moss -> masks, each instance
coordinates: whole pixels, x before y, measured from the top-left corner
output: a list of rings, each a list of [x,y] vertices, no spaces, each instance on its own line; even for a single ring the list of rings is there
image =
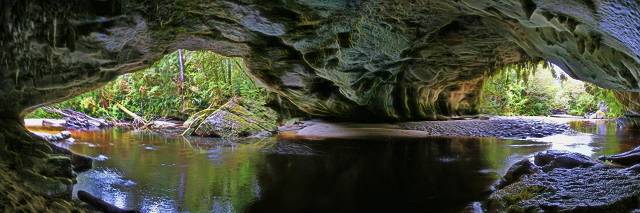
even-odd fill
[[[70,186],[74,183],[70,159],[65,156],[55,155],[45,141],[29,135],[24,127],[16,120],[0,120],[0,155],[0,197],[0,201],[3,211],[8,212],[83,212],[64,199],[70,199],[71,195]]]
[[[210,136],[228,138],[234,138],[245,137],[257,134],[261,132],[271,132],[275,131],[277,127],[275,123],[276,118],[273,112],[258,105],[248,105],[254,102],[248,101],[244,101],[239,98],[233,98],[210,114],[207,114],[210,110],[200,113],[200,117],[207,116],[199,122],[193,122],[190,129],[186,130],[184,134],[193,134],[201,136]],[[244,107],[245,105],[256,112],[255,113]]]

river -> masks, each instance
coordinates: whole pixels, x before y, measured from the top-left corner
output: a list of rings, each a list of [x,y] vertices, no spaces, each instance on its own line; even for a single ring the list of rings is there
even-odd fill
[[[153,133],[115,129],[88,132],[72,131],[75,142],[70,144],[59,144],[79,153],[96,158],[93,169],[78,175],[75,190],[85,190],[121,208],[139,209],[143,212],[363,212],[370,211],[417,212],[461,212],[470,211],[489,195],[491,186],[506,170],[510,165],[521,159],[531,157],[533,153],[550,149],[568,150],[595,157],[623,152],[640,145],[640,133],[617,129],[614,122],[600,121],[594,122],[582,121],[569,124],[580,134],[551,136],[533,141],[487,138],[468,138],[464,137],[415,139],[378,138],[363,140],[286,141],[275,138],[247,141],[229,141],[216,139],[169,137]]]

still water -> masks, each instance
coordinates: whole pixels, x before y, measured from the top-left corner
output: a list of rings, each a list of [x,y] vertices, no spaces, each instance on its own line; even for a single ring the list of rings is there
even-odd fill
[[[352,141],[280,141],[274,138],[241,143],[201,138],[166,137],[151,133],[128,131],[118,129],[94,132],[73,132],[75,143],[65,144],[74,151],[97,158],[93,169],[78,175],[75,190],[85,190],[119,207],[137,209],[143,212],[363,212],[367,211],[420,212],[468,212],[474,202],[484,200],[488,195],[491,186],[506,170],[510,165],[539,151],[557,149],[579,152],[594,157],[613,154],[631,149],[640,144],[640,133],[617,129],[614,122],[594,122],[575,122],[570,124],[579,134],[553,136],[534,141],[485,138],[437,138],[414,140],[386,138]]]

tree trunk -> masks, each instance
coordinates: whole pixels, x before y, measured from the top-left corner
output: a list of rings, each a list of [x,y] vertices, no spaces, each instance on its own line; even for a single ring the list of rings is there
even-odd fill
[[[230,59],[228,59],[226,60],[227,68],[227,80],[229,85],[232,85],[232,81],[231,76],[232,78],[231,71],[231,63]]]
[[[182,97],[183,93],[184,85],[183,86],[184,78],[184,69],[183,56],[182,49],[178,49],[178,53],[179,71],[179,93]]]
[[[128,115],[134,119],[133,123],[133,126],[138,127],[146,127],[148,123],[144,118],[132,112],[122,105],[120,104],[116,104],[116,106]]]

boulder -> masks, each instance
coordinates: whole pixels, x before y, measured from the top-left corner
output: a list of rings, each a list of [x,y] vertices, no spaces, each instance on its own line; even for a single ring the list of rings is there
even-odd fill
[[[537,153],[534,158],[535,165],[542,167],[543,170],[547,171],[552,170],[558,168],[563,168],[567,169],[579,167],[590,167],[601,163],[595,160],[594,160],[587,156],[577,153],[570,152],[564,151],[553,150]]]
[[[241,104],[241,100],[237,98],[233,98],[208,116],[192,130],[192,134],[197,136],[210,137],[237,138],[253,136],[266,136],[273,132],[275,132],[277,128],[274,121],[268,120],[268,118],[252,112],[248,110]]]
[[[629,166],[634,165],[640,163],[640,147],[637,147],[632,150],[614,155],[608,156],[603,156],[599,158],[602,160],[611,161],[611,162],[622,165]]]
[[[542,171],[529,175],[514,183],[492,193],[487,200],[487,206],[490,212],[614,212],[629,212],[637,207],[637,200],[640,195],[640,175],[636,173],[620,173],[621,169],[594,166],[587,168],[576,167],[571,169],[565,169],[561,168],[546,172]]]
[[[62,155],[70,159],[70,163],[72,166],[72,170],[76,172],[83,172],[88,170],[93,167],[93,159],[90,157],[75,153],[68,149],[64,147],[59,145],[59,143],[71,143],[75,140],[71,136],[73,135],[68,131],[64,131],[55,134],[39,133],[32,133],[44,139],[50,143],[51,149],[53,153]]]
[[[561,151],[547,151],[534,155],[535,166],[523,160],[513,165],[502,179],[510,184],[501,184],[489,197],[486,203],[490,212],[630,212],[638,207],[637,200],[640,195],[640,166],[635,166],[625,169],[606,166],[581,154]],[[536,169],[537,165],[543,169]]]
[[[519,161],[510,167],[506,173],[493,187],[495,189],[501,189],[511,184],[520,180],[523,176],[535,173],[540,169],[535,165],[528,159],[524,159]]]

